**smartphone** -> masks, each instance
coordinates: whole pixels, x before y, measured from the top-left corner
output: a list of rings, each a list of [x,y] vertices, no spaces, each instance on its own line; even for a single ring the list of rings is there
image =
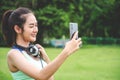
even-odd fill
[[[69,25],[70,37],[71,40],[73,36],[76,31],[78,31],[78,23],[70,22]],[[76,38],[77,40],[78,38],[78,34]]]

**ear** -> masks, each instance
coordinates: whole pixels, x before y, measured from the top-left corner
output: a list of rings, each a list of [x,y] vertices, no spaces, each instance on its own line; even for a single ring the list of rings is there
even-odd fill
[[[16,33],[21,33],[22,31],[22,30],[17,24],[16,26],[15,24],[14,29]]]

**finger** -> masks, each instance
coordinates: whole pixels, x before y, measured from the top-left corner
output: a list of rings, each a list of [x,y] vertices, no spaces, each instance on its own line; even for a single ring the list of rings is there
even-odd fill
[[[39,44],[35,44],[35,47],[36,45],[39,49],[40,45]]]
[[[43,47],[39,44],[36,44],[36,45],[39,49]]]
[[[78,41],[78,45],[81,46],[82,44],[81,38],[78,38],[77,41]]]
[[[78,47],[82,47],[82,41],[80,41],[78,45],[80,46]]]
[[[81,38],[78,38],[77,41],[80,42],[81,40]]]
[[[76,39],[78,34],[78,31],[76,31],[75,34],[74,34],[72,39]]]
[[[82,45],[82,41],[81,42],[80,40],[79,45]]]

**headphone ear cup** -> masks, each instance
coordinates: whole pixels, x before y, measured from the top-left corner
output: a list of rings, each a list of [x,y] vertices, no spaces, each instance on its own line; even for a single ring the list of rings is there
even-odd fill
[[[29,52],[27,53],[35,57],[39,55],[39,49],[34,45],[30,45],[27,50]]]

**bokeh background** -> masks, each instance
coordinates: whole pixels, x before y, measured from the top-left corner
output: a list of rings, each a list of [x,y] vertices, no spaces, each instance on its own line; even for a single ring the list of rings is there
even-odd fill
[[[69,24],[70,22],[74,22],[78,23],[79,31],[79,35],[84,41],[84,43],[101,44],[120,44],[120,22],[120,1],[118,0],[1,0],[0,3],[0,24],[1,22],[3,13],[7,10],[11,9],[15,9],[19,7],[26,7],[31,9],[35,14],[38,21],[39,26],[39,30],[37,42],[38,43],[42,44],[47,45],[49,44],[50,40],[55,39],[68,39],[69,37]],[[0,32],[0,45],[4,45],[4,39],[3,41],[1,30]]]

